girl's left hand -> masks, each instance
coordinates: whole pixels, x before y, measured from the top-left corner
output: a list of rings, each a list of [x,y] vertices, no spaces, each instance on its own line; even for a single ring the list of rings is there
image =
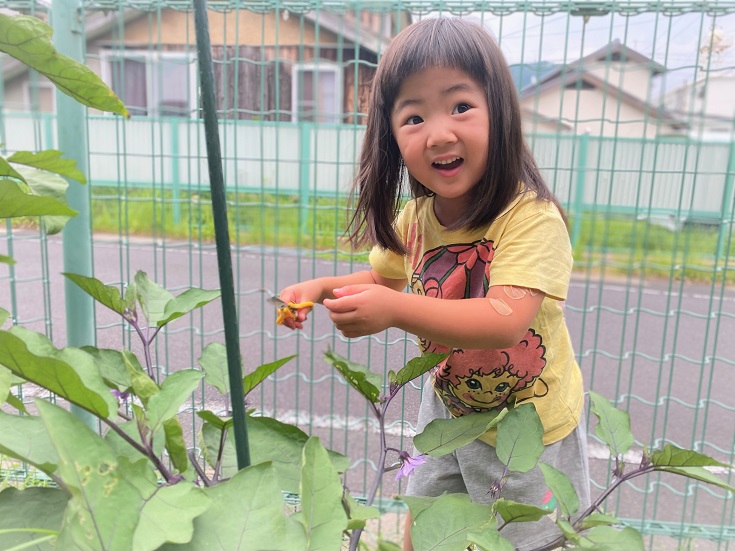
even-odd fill
[[[379,284],[348,285],[333,291],[337,299],[325,299],[322,304],[328,309],[330,317],[337,328],[348,338],[353,338],[377,333],[393,326],[394,320],[393,313],[398,306],[402,293]]]

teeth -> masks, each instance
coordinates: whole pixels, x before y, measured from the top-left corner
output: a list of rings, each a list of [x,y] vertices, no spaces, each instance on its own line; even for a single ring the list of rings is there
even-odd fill
[[[435,161],[434,164],[441,165],[445,165],[450,164],[462,158],[460,157],[455,157],[453,158],[440,161]]]

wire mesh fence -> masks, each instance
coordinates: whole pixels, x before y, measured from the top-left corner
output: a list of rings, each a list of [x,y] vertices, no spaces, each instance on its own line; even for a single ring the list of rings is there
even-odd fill
[[[648,446],[670,443],[700,451],[727,463],[735,462],[734,355],[728,346],[735,326],[735,294],[730,263],[735,171],[735,2],[398,1],[237,1],[209,3],[216,87],[245,370],[296,352],[297,358],[266,382],[250,406],[296,424],[353,460],[345,479],[352,493],[363,493],[375,470],[377,432],[366,405],[322,360],[328,347],[383,374],[399,368],[419,352],[414,337],[395,331],[346,341],[318,307],[303,331],[293,333],[277,325],[266,294],[305,278],[346,273],[367,262],[367,251],[351,251],[341,236],[349,210],[347,199],[363,136],[367,96],[378,59],[391,37],[412,21],[441,14],[477,19],[497,38],[511,67],[520,98],[526,137],[548,182],[568,212],[576,266],[565,312],[586,385],[630,411],[638,456]],[[174,293],[189,287],[214,288],[218,285],[203,129],[198,99],[193,17],[189,1],[84,1],[79,16],[88,63],[121,97],[133,116],[128,120],[89,111],[78,129],[88,135],[89,198],[91,206],[92,243],[95,278],[123,288],[139,269]],[[667,549],[695,539],[697,549],[735,549],[733,498],[701,484],[652,475],[611,498],[610,510],[647,534],[650,549]],[[31,220],[4,226],[2,252],[17,259],[15,266],[0,265],[0,303],[12,313],[14,322],[46,333],[60,347],[65,341],[64,300],[61,237],[48,236]],[[0,140],[5,152],[54,148],[58,133],[55,91],[44,79],[3,58],[0,85]],[[162,373],[195,366],[205,344],[224,340],[220,312],[214,304],[171,325],[158,340],[154,359]],[[388,429],[394,448],[409,448],[418,410],[419,384],[407,389]],[[95,320],[97,347],[138,346],[118,318],[98,309]],[[610,483],[610,461],[594,433],[589,434],[594,494]],[[200,394],[191,398],[189,436],[196,447],[196,409],[226,410],[219,396]],[[48,19],[51,7],[46,1],[0,1],[0,6]],[[387,478],[382,494],[386,500],[403,489]]]

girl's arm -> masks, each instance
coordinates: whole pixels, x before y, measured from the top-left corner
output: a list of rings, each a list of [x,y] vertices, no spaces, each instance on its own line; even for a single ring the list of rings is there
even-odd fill
[[[353,285],[334,290],[337,299],[326,299],[324,304],[330,311],[330,317],[347,338],[377,333],[389,327],[396,327],[436,343],[451,347],[477,349],[508,348],[516,345],[523,338],[540,308],[545,295],[538,291],[511,286],[491,286],[485,298],[450,300],[397,292],[386,287],[371,285]]]
[[[380,285],[399,291],[406,287],[406,280],[396,280],[384,278],[372,270],[364,270],[341,276],[325,277],[306,281],[284,288],[279,295],[282,300],[295,303],[306,302],[323,303],[324,300],[335,298],[333,289],[355,286],[373,286]],[[300,309],[295,320],[285,319],[283,324],[292,329],[302,329],[309,311],[308,309]]]

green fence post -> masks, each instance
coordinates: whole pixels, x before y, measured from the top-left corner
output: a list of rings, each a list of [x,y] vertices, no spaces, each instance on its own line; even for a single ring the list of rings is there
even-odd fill
[[[726,238],[731,230],[731,224],[729,220],[733,212],[733,187],[735,180],[735,140],[731,140],[729,148],[729,157],[727,169],[725,176],[725,182],[721,214],[721,222],[719,228],[717,246],[717,257],[719,261],[725,254],[725,249]]]
[[[590,137],[588,131],[579,137],[578,159],[576,167],[577,174],[572,213],[572,232],[571,239],[572,249],[575,251],[581,234],[582,218],[582,214],[584,199],[585,180],[587,167],[587,156]]]
[[[180,196],[180,183],[179,179],[180,175],[179,166],[179,123],[177,119],[171,119],[171,165],[173,212],[174,225],[178,225],[181,219]]]
[[[310,201],[310,177],[311,155],[311,137],[313,126],[311,123],[300,123],[299,156],[299,206],[298,210],[299,222],[299,234],[300,238],[307,235],[308,206]]]
[[[87,189],[76,181],[70,180],[66,198],[70,206],[78,212],[77,216],[69,220],[63,229],[63,260],[64,270],[89,277],[93,276],[91,223],[90,218],[90,199]],[[65,157],[75,160],[80,171],[87,176],[88,137],[84,106],[57,89],[56,97],[58,148],[65,153]],[[53,0],[51,17],[54,45],[59,52],[79,62],[84,64],[84,25],[83,8],[80,0]],[[95,328],[93,299],[70,280],[65,278],[64,286],[65,296],[67,345],[76,347],[96,344]],[[72,412],[93,430],[98,430],[96,418],[81,408],[71,405]]]
[[[200,90],[205,132],[208,165],[214,221],[226,349],[236,455],[238,469],[242,469],[250,465],[250,456],[246,418],[241,357],[239,345],[239,323],[237,315],[237,301],[235,295],[224,183],[214,87],[214,78],[206,0],[194,0],[194,10],[197,50],[200,79]]]

